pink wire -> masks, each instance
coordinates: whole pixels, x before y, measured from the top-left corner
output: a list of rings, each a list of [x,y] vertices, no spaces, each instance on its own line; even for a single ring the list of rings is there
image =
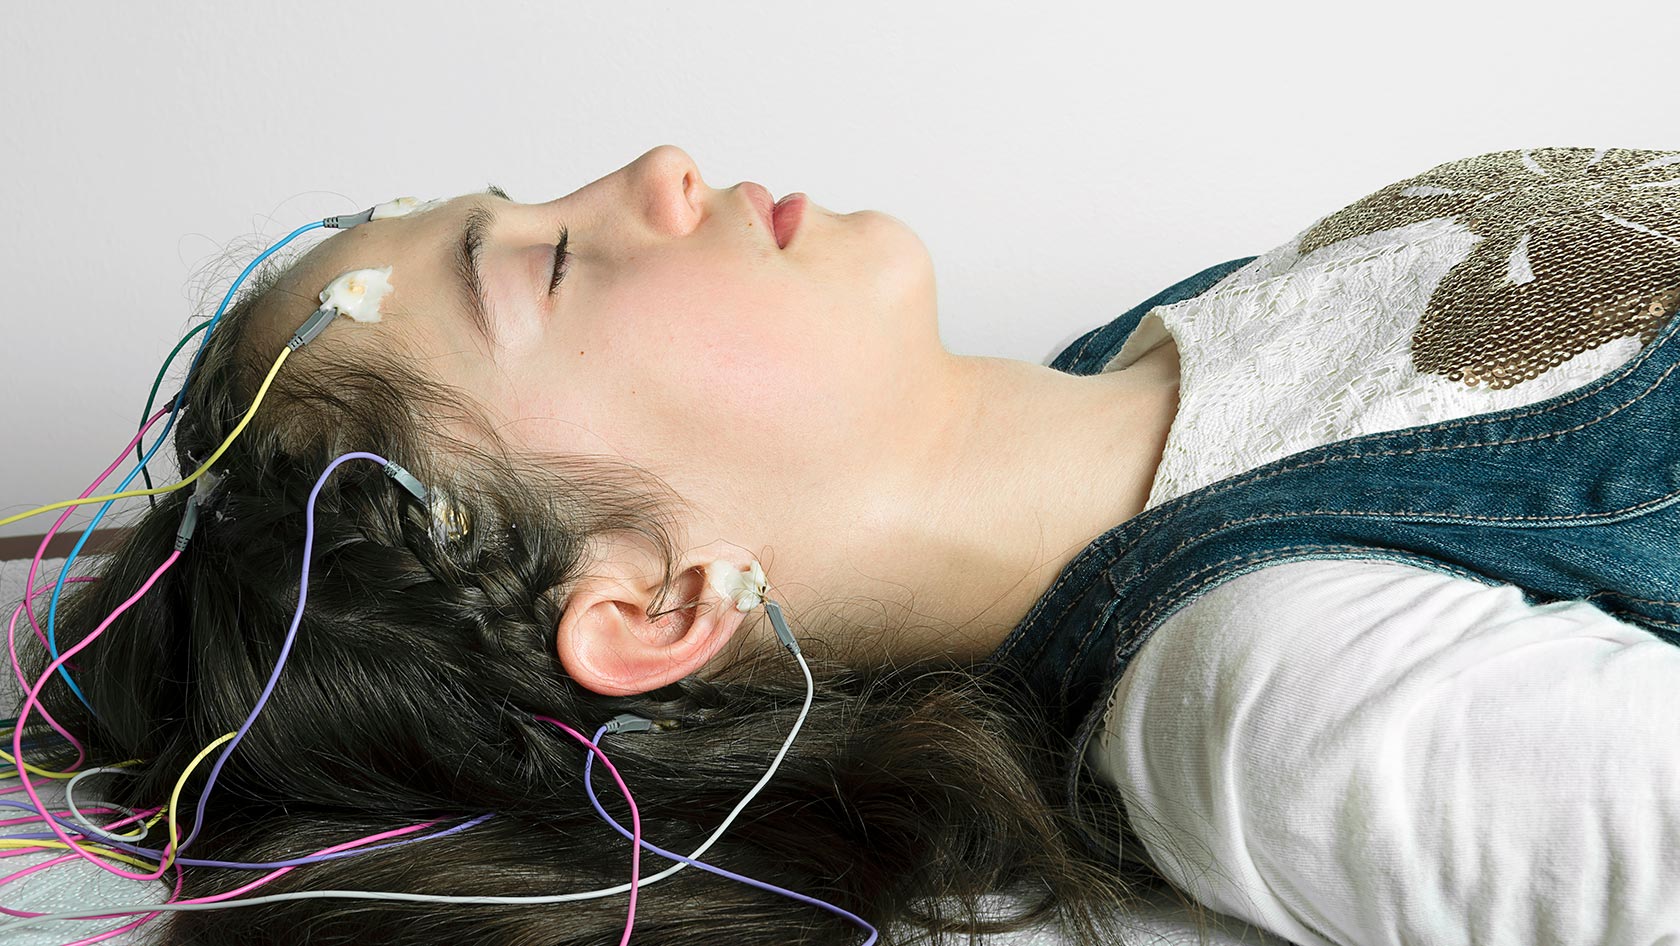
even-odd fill
[[[72,853],[66,853],[61,856],[44,861],[19,870],[0,880],[0,885],[20,879],[31,874],[68,861],[76,860],[76,855]],[[0,906],[0,912],[16,917],[28,918],[42,915],[41,913]],[[45,850],[45,848],[33,848],[24,850],[36,851]]]
[[[420,824],[386,831],[355,840],[334,845],[317,852],[313,856],[329,854],[375,842],[423,830],[441,823],[432,821]],[[284,874],[294,870],[301,864],[278,869],[246,885],[224,893],[180,901],[180,903],[212,903],[230,899],[238,895],[270,882]]]
[[[41,852],[49,849],[42,846],[33,846],[29,847],[23,847],[0,850],[0,858],[3,858]],[[66,855],[72,857],[75,855]]]
[[[25,599],[14,610],[8,628],[8,649],[15,674],[21,686],[27,686],[15,645],[15,625],[20,613],[24,611],[30,597],[50,593],[50,588],[26,590]],[[42,714],[56,731],[76,747],[78,755],[76,761],[69,766],[68,771],[73,771],[87,758],[82,746],[42,708]],[[96,581],[95,577],[67,578],[66,583]],[[3,790],[7,792],[24,790],[21,785]],[[47,646],[43,639],[43,649]]]
[[[27,816],[9,819],[0,819],[0,826],[11,826],[35,822],[43,819],[39,814],[35,816]],[[105,807],[95,807],[93,808],[79,808],[81,815],[115,813],[117,809]],[[55,814],[68,816],[73,813],[66,809]]]
[[[90,496],[128,456],[129,451],[133,449],[145,434],[170,408],[160,410],[149,419],[114,461],[76,498],[81,499]],[[43,538],[26,579],[26,602],[33,593],[34,580],[50,540],[77,506],[66,507]],[[42,645],[50,650],[47,638],[38,623],[31,606],[28,610],[30,623]]]
[[[76,506],[65,508],[43,538],[26,576],[23,608],[28,615],[29,623],[45,650],[52,651],[47,637],[37,620],[30,601],[35,595],[35,579],[49,543]],[[158,411],[144,424],[119,455],[77,498],[85,498],[91,495],[127,457],[151,426],[172,409],[166,408]],[[85,759],[85,751],[78,741],[71,737],[43,707],[40,712],[50,725],[77,748],[77,759],[69,768],[74,771]],[[21,669],[16,669],[20,685],[26,685]],[[14,649],[13,668],[18,668]]]
[[[178,549],[153,573],[137,592],[128,598],[89,635],[55,659],[31,689],[22,706],[13,732],[13,754],[21,784],[0,793],[24,790],[39,811],[48,810],[35,791],[24,763],[21,746],[24,723],[31,708],[37,708],[50,725],[77,748],[78,758],[68,769],[73,771],[86,759],[83,747],[36,700],[42,687],[68,659],[90,644],[156,583],[181,555]],[[536,718],[560,727],[597,756],[613,777],[630,807],[633,824],[632,872],[628,917],[620,946],[629,944],[638,896],[641,837],[639,813],[627,784],[606,754],[575,729],[549,717]],[[80,857],[114,874],[137,880],[158,880],[166,872],[174,841],[167,842],[157,873],[139,874],[110,865],[80,847],[57,822],[43,816],[21,821],[43,821],[72,852],[1,878],[0,886],[35,872]],[[8,625],[8,649],[20,684],[27,685],[15,648],[15,628],[19,610],[25,613],[42,647],[52,650],[30,604],[35,595],[50,592],[50,588],[35,589],[34,582],[49,543],[75,507],[63,511],[43,538],[26,577],[24,598]],[[76,498],[87,498],[119,466],[149,428],[169,410],[165,408],[152,416],[109,467]],[[432,827],[436,821],[380,833],[327,848],[316,855],[336,852]],[[172,903],[211,903],[226,900],[270,882],[296,867],[286,867],[226,893]],[[154,911],[123,927],[66,945],[88,946],[135,928],[159,915]],[[42,915],[0,907],[0,912],[21,917]],[[181,865],[176,864],[176,897],[182,886]],[[67,578],[65,582],[88,581],[92,578]],[[87,919],[105,919],[122,915],[114,914]],[[113,827],[137,818],[128,818],[107,827]],[[42,849],[25,848],[17,853]]]
[[[176,548],[135,593],[125,600],[85,638],[64,652],[50,664],[25,697],[12,735],[14,760],[22,784],[38,811],[49,811],[36,792],[22,758],[21,742],[26,719],[42,688],[51,680],[53,673],[71,657],[97,640],[109,626],[148,591],[166,571],[177,562],[183,552]],[[49,818],[44,824],[79,856],[106,871],[135,880],[158,880],[166,872],[174,847],[173,838],[166,843],[158,870],[154,873],[139,874],[107,863],[74,843],[64,829]],[[15,633],[8,629],[8,644],[15,650]]]
[[[332,853],[420,831],[438,825],[438,820],[390,830],[328,847],[311,856]],[[172,899],[166,902],[188,904],[211,903],[227,900],[266,884],[295,869],[297,865],[277,869],[252,882],[224,893],[183,900]],[[135,923],[93,938],[81,940],[66,946],[84,946],[135,927],[157,916],[162,911],[154,911]],[[24,870],[0,880],[0,886],[26,874],[76,858],[75,854],[71,853]],[[23,917],[43,915],[0,907],[0,911]],[[177,863],[176,897],[180,892],[182,877]],[[111,919],[125,914],[109,914],[85,919]]]
[[[98,935],[70,943],[65,946],[86,946],[136,928],[142,924],[158,916],[160,911],[153,911],[133,922]],[[0,886],[38,871],[76,859],[75,853],[68,853],[16,872],[0,880]],[[30,918],[40,916],[45,914],[0,906],[0,913],[22,918]],[[183,877],[177,864],[175,887],[171,897],[178,896],[181,890]],[[19,849],[16,853],[43,850],[40,848]]]
[[[244,886],[219,894],[184,900],[171,899],[168,903],[195,904],[221,902],[263,885],[296,868],[296,865],[278,869]],[[434,821],[391,830],[329,847],[317,852],[313,856],[328,854],[426,829],[440,823]],[[134,923],[102,935],[70,943],[65,946],[87,946],[100,940],[135,927],[158,916],[161,911],[153,911]],[[174,896],[179,896],[181,885],[180,869],[177,864],[177,881]],[[106,919],[121,916],[125,914],[112,914],[96,917],[86,917],[83,919]]]
[[[641,841],[641,828],[638,810],[631,793],[618,771],[603,750],[570,726],[551,718],[538,715],[535,719],[552,724],[562,729],[588,748],[606,767],[618,785],[630,809],[633,823],[632,854],[632,870],[628,916],[620,946],[628,946],[634,919],[639,885],[639,872]]]
[[[86,946],[134,929],[160,915],[160,911],[153,911],[132,922],[101,934],[69,943],[64,946]],[[69,853],[17,872],[0,881],[3,884],[40,870],[76,859],[75,853]],[[0,912],[22,918],[29,918],[45,915],[35,912],[18,910],[0,906]],[[175,888],[171,896],[178,896],[182,887],[183,877],[177,864]],[[102,919],[114,917],[99,917]]]

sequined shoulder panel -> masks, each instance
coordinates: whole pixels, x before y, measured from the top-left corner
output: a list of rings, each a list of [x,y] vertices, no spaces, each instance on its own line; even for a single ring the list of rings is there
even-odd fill
[[[1494,152],[1451,162],[1382,189],[1319,221],[1302,234],[1298,250],[1303,256],[1337,241],[1448,216],[1483,239],[1437,286],[1410,340],[1414,369],[1474,387],[1507,388],[1533,378],[1580,353],[1621,337],[1636,336],[1648,344],[1680,307],[1680,152],[1621,149],[1542,148]]]

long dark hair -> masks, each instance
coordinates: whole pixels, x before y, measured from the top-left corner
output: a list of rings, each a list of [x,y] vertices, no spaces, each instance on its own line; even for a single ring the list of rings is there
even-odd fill
[[[465,397],[392,352],[343,357],[319,341],[286,364],[250,426],[218,462],[190,548],[157,585],[75,660],[75,677],[96,717],[56,678],[42,701],[90,750],[87,766],[146,760],[138,777],[111,780],[106,795],[132,807],[162,805],[190,758],[244,721],[275,664],[299,594],[307,495],[328,462],[348,450],[374,450],[452,496],[470,527],[459,540],[439,543],[427,512],[371,463],[346,463],[322,488],[303,623],[272,698],[220,773],[192,856],[242,862],[276,861],[417,821],[496,815],[454,837],[298,868],[254,893],[359,889],[464,895],[544,895],[620,884],[628,880],[628,843],[595,815],[582,791],[583,747],[535,715],[565,720],[587,734],[620,712],[677,721],[676,729],[606,740],[637,799],[647,839],[685,854],[705,839],[761,775],[792,725],[806,693],[803,677],[784,651],[753,654],[715,680],[687,679],[639,696],[607,697],[584,689],[564,674],[552,641],[564,603],[602,535],[638,535],[665,557],[663,601],[674,577],[672,532],[683,503],[651,475],[607,458],[531,456],[505,444]],[[807,626],[790,614],[818,684],[809,720],[773,780],[705,857],[709,862],[835,903],[882,928],[882,943],[937,942],[1056,921],[1075,943],[1118,942],[1107,922],[1151,885],[1151,875],[1129,863],[1108,863],[1080,845],[1059,786],[1068,751],[1015,681],[976,666],[939,663],[861,670],[824,657],[845,628]],[[162,916],[164,944],[617,944],[628,900],[624,897],[524,906],[320,899]],[[643,890],[636,913],[636,942],[681,944],[861,943],[860,929],[830,913],[689,868]],[[210,455],[245,413],[283,338],[253,327],[264,307],[290,305],[274,288],[284,265],[265,267],[210,336],[174,436],[177,465],[188,472]],[[190,491],[179,489],[134,519],[123,543],[97,564],[98,581],[69,587],[57,627],[60,648],[82,639],[168,556]],[[238,869],[185,867],[186,898],[227,891],[256,876]],[[209,763],[189,780],[179,815],[185,836]],[[1109,837],[1121,830],[1118,803],[1090,809],[1115,819],[1085,829]],[[602,804],[626,825],[629,811],[600,774]],[[33,761],[69,765],[71,750],[60,743]],[[34,679],[48,660],[34,647],[25,660]],[[1014,910],[999,914],[992,892],[1009,894]],[[668,862],[644,853],[644,877]]]

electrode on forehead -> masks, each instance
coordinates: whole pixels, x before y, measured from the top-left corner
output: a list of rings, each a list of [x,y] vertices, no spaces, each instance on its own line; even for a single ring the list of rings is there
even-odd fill
[[[333,216],[322,219],[322,226],[331,229],[349,229],[372,220],[403,216],[428,211],[443,205],[446,201],[441,198],[422,202],[414,197],[402,197],[381,203],[354,214]]]
[[[381,268],[367,268],[349,271],[334,279],[319,295],[323,309],[332,309],[359,322],[379,322],[381,317],[379,311],[381,300],[392,288],[388,278],[393,268],[386,266]]]
[[[370,218],[375,220],[403,216],[414,213],[420,213],[441,206],[445,201],[441,199],[435,199],[422,202],[416,197],[409,196],[395,199],[373,206]]]

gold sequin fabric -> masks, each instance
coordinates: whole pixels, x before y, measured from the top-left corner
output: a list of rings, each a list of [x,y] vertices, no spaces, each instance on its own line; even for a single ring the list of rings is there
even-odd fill
[[[1494,152],[1450,162],[1376,192],[1318,222],[1302,234],[1298,250],[1303,255],[1341,240],[1444,217],[1452,218],[1481,238],[1468,257],[1448,272],[1435,289],[1411,339],[1412,362],[1417,372],[1439,374],[1472,387],[1509,388],[1608,341],[1635,335],[1648,344],[1680,307],[1680,152],[1625,149],[1543,148]]]

